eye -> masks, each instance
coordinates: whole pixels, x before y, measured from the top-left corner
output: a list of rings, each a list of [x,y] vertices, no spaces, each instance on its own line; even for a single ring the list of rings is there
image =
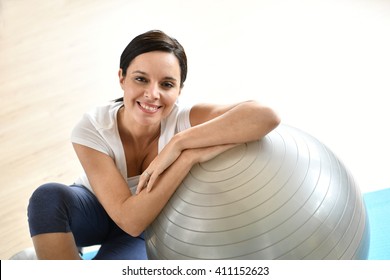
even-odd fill
[[[164,82],[160,85],[162,85],[162,87],[167,88],[173,88],[176,86],[171,82]]]
[[[142,83],[146,83],[147,81],[147,79],[141,76],[138,76],[133,79],[136,81]]]

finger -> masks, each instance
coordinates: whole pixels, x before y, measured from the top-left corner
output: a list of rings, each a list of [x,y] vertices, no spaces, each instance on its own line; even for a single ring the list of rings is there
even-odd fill
[[[146,188],[147,192],[150,192],[154,184],[157,177],[157,176],[153,174],[150,178],[148,182],[147,183],[147,184]]]
[[[141,174],[138,185],[137,184],[136,194],[139,194],[142,190],[147,184],[149,180],[151,175],[145,170],[144,173]]]
[[[145,181],[142,179],[141,178],[137,186],[136,193],[137,194],[139,194],[141,192],[145,185]]]
[[[140,181],[137,186],[136,190],[136,194],[139,194],[143,188],[143,183]]]

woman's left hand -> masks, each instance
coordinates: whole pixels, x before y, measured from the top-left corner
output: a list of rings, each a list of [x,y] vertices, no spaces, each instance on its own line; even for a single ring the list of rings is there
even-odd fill
[[[136,192],[137,195],[145,187],[148,193],[152,188],[157,178],[173,163],[174,163],[181,153],[181,151],[175,143],[176,142],[171,140],[155,158],[141,175],[139,181]]]

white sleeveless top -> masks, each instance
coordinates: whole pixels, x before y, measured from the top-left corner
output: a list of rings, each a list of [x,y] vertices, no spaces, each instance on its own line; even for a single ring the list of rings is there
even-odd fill
[[[124,151],[118,129],[117,120],[117,114],[119,109],[123,106],[123,102],[113,102],[97,108],[85,114],[74,128],[71,135],[71,142],[83,145],[101,152],[111,157],[114,161],[123,178],[127,181],[129,187],[133,194],[139,180],[139,176],[127,177],[127,169]],[[161,129],[158,145],[158,152],[160,152],[175,134],[191,127],[189,116],[191,107],[181,108],[176,103],[168,117],[162,120]],[[85,173],[85,171],[75,182],[75,184],[83,185],[93,192],[92,188]]]

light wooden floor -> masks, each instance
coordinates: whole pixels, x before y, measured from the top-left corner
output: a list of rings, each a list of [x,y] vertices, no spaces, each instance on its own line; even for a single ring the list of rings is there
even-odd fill
[[[29,235],[26,212],[29,196],[36,187],[43,183],[53,181],[71,183],[81,170],[70,143],[69,136],[71,129],[82,113],[98,103],[112,99],[121,95],[115,76],[120,53],[114,52],[103,57],[99,45],[99,30],[100,26],[95,24],[99,15],[104,15],[107,3],[111,3],[111,8],[120,10],[121,1],[117,1],[115,6],[112,1],[9,1],[0,1],[0,94],[1,98],[0,131],[0,259],[7,259],[16,252],[32,245]],[[104,57],[111,59],[112,54],[116,57],[106,65]],[[109,72],[105,80],[101,78],[105,71]],[[122,44],[118,49],[124,48]]]

